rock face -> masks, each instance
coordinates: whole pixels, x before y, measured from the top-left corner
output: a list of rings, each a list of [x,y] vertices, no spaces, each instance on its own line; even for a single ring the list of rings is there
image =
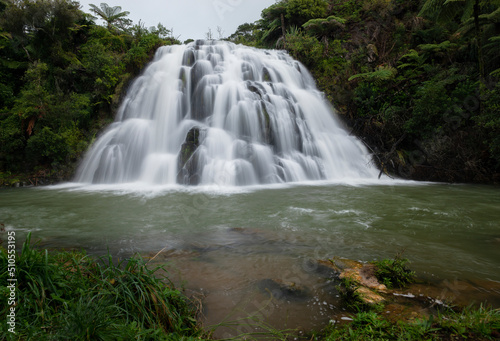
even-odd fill
[[[185,142],[181,145],[181,150],[178,157],[178,167],[177,182],[182,184],[191,185],[197,185],[199,182],[199,176],[197,173],[198,158],[196,152],[200,144],[200,128],[196,127],[191,128],[186,136]]]

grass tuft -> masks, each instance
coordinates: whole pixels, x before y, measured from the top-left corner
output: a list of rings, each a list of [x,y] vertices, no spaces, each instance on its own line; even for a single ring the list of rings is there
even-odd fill
[[[157,272],[161,267],[150,269],[141,258],[133,258],[114,264],[111,255],[96,260],[81,252],[49,252],[45,250],[38,250],[30,245],[32,236],[28,235],[20,253],[16,257],[17,298],[16,315],[16,336],[8,332],[6,322],[0,325],[0,339],[29,340],[162,340],[199,339],[204,336],[196,321],[196,310],[185,297],[165,278],[160,278]],[[7,284],[7,251],[0,247],[0,281]],[[8,309],[6,288],[2,287],[0,293],[0,314],[5,317]]]
[[[402,253],[398,253],[394,259],[386,259],[379,261],[374,262],[377,268],[375,275],[380,282],[386,285],[387,288],[391,288],[395,287],[402,288],[409,284],[413,283],[415,280],[415,272],[410,270],[406,265],[408,263],[408,259],[402,257]]]

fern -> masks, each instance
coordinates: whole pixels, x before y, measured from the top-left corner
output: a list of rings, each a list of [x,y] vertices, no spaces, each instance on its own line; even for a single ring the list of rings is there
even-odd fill
[[[371,72],[357,74],[350,77],[348,80],[349,81],[359,78],[378,84],[384,81],[386,81],[394,78],[397,73],[397,69],[393,67],[389,66],[378,66],[377,69]]]

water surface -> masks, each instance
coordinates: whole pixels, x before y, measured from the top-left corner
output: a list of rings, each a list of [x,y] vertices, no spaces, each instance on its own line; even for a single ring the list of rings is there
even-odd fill
[[[150,257],[160,252],[153,261],[168,265],[172,277],[190,291],[203,293],[207,325],[250,315],[279,327],[320,327],[341,310],[334,287],[317,273],[310,260],[337,257],[366,261],[393,257],[400,251],[411,260],[411,266],[423,278],[473,283],[487,300],[499,305],[500,298],[497,285],[500,281],[500,193],[497,187],[396,182],[385,182],[378,184],[344,184],[322,183],[287,186],[224,188],[153,187],[148,189],[137,184],[128,187],[67,185],[41,188],[8,189],[0,191],[0,222],[9,230],[15,230],[19,248],[29,231],[46,247],[83,248],[93,255],[102,255],[109,252],[123,259],[137,252]],[[259,286],[265,280],[276,280],[296,285],[309,291],[310,297],[306,299],[270,299],[269,292]]]

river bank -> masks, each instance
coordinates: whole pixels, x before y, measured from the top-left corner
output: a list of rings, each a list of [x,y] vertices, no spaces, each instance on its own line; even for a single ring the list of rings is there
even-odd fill
[[[10,334],[6,324],[2,324],[1,331],[5,339],[20,340],[31,335],[41,340],[57,337],[66,337],[76,340],[91,339],[95,340],[126,339],[139,336],[143,339],[179,340],[227,339],[229,334],[223,337],[217,337],[217,329],[232,330],[234,335],[230,339],[261,339],[288,340],[292,337],[303,340],[329,340],[369,338],[397,339],[403,335],[408,339],[429,339],[442,340],[468,338],[479,340],[500,338],[500,311],[478,302],[475,306],[447,306],[436,298],[427,297],[423,300],[411,300],[411,294],[392,295],[399,303],[390,303],[356,312],[352,307],[344,307],[343,316],[332,316],[329,322],[315,330],[307,330],[297,326],[281,330],[257,318],[255,314],[242,319],[221,321],[216,325],[208,326],[203,324],[203,297],[195,295],[188,299],[186,291],[177,289],[156,264],[136,257],[121,261],[110,256],[100,258],[90,257],[80,251],[49,250],[30,245],[30,236],[16,256],[16,277],[19,281],[17,303],[13,305],[3,305],[2,315],[7,315],[6,308],[16,307],[16,335]],[[298,289],[282,283],[281,289],[270,291],[270,306],[273,299],[291,299]],[[2,248],[0,255],[3,278],[7,273],[7,250]],[[427,307],[425,315],[419,304],[426,301],[435,303]],[[156,260],[161,253],[157,253],[150,260]],[[407,288],[414,292],[415,288]],[[404,306],[401,300],[406,300]]]
[[[30,231],[40,242],[40,248],[84,250],[93,258],[106,257],[108,252],[118,259],[127,259],[138,253],[151,258],[163,250],[150,264],[166,265],[166,276],[189,297],[194,291],[203,293],[203,325],[207,327],[230,321],[237,321],[258,312],[268,314],[265,321],[274,323],[274,330],[299,329],[304,331],[323,330],[330,320],[342,321],[355,316],[344,314],[335,289],[337,282],[328,283],[328,279],[310,265],[310,260],[341,258],[358,260],[364,263],[394,257],[396,252],[404,250],[412,268],[425,282],[435,284],[432,292],[414,291],[400,293],[433,297],[447,301],[439,296],[443,293],[461,301],[456,305],[465,306],[486,301],[495,307],[499,299],[498,244],[498,189],[488,186],[454,185],[385,181],[362,183],[354,181],[350,183],[301,184],[261,188],[201,187],[163,187],[134,184],[124,186],[67,184],[56,186],[3,189],[0,198],[0,216],[7,231],[15,231],[19,248]],[[269,291],[290,283],[308,290],[289,303],[286,299],[270,300]],[[214,337],[224,338],[225,331],[221,326],[222,336],[214,333]]]

